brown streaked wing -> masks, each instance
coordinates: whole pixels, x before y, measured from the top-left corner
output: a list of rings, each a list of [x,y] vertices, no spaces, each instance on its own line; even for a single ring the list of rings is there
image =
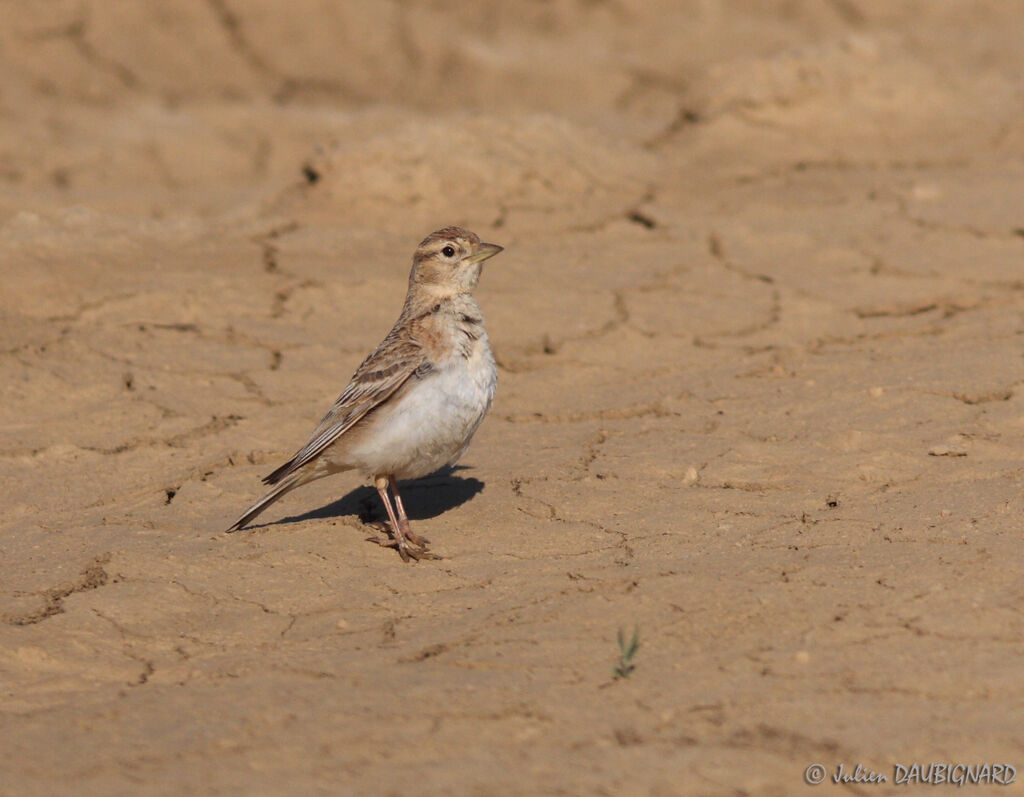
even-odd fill
[[[267,484],[274,484],[314,460],[366,415],[393,395],[416,370],[426,364],[427,358],[419,344],[412,340],[399,338],[393,331],[359,367],[350,383],[318,425],[305,445],[286,463],[262,480]]]

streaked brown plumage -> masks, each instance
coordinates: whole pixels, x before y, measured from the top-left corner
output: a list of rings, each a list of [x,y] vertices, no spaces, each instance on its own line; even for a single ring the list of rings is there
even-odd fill
[[[394,539],[377,541],[397,548],[403,559],[437,558],[426,549],[426,541],[412,532],[398,491],[397,480],[420,477],[460,458],[490,406],[496,382],[496,371],[479,306],[472,297],[484,260],[503,250],[500,246],[481,242],[477,235],[461,227],[447,227],[424,238],[414,256],[407,295],[399,318],[387,336],[357,369],[348,386],[313,432],[306,444],[289,460],[263,480],[274,488],[243,514],[227,531],[240,530],[272,503],[295,487],[337,472],[358,468],[372,478],[388,514]],[[389,484],[394,494],[394,508],[386,491]]]

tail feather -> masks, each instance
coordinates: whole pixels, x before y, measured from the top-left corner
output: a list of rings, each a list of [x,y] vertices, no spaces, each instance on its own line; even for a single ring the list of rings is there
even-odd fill
[[[292,477],[280,482],[270,491],[261,498],[242,514],[226,531],[229,533],[242,529],[274,502],[295,487],[304,482],[299,473],[294,473]]]
[[[292,468],[295,461],[295,456],[293,458],[262,479],[263,483],[269,485],[274,485],[281,481],[288,473]]]

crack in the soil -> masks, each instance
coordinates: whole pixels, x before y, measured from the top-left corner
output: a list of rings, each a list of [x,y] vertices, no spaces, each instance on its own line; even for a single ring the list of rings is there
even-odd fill
[[[241,21],[234,11],[228,7],[226,0],[207,0],[208,5],[231,46],[248,65],[256,72],[269,77],[276,78],[280,77],[249,41],[244,32]]]
[[[612,317],[598,327],[588,329],[577,335],[571,335],[554,341],[549,334],[545,333],[539,342],[523,346],[511,347],[507,349],[528,357],[537,354],[557,355],[567,343],[598,340],[614,332],[627,327],[642,336],[652,338],[653,334],[637,328],[630,323],[630,315],[624,291],[614,289],[612,293]],[[510,360],[504,356],[505,349],[495,352],[496,365],[502,370],[511,373],[524,373],[537,369],[529,363],[521,360]]]
[[[660,131],[649,137],[642,145],[645,150],[656,150],[670,142],[685,130],[701,122],[702,118],[700,113],[692,107],[685,105],[680,107],[672,120]]]
[[[251,240],[261,248],[261,257],[264,270],[269,273],[285,273],[280,268],[277,256],[280,248],[273,242],[301,228],[297,221],[293,220],[274,227],[267,231],[252,237]]]
[[[597,410],[582,410],[577,412],[552,414],[540,412],[505,414],[502,419],[511,423],[574,423],[595,420],[609,420],[630,419],[644,417],[659,417],[678,416],[679,413],[668,409],[663,401],[654,401],[626,407]]]
[[[738,266],[728,258],[720,235],[713,230],[708,236],[708,251],[714,261],[727,270],[740,276],[745,279],[768,284],[772,284],[776,281],[772,275],[750,272]]]
[[[276,291],[274,295],[270,315],[271,318],[276,319],[280,318],[285,314],[287,303],[297,291],[308,288],[315,288],[322,287],[322,283],[311,279],[304,279],[299,282],[289,285]]]
[[[66,598],[76,593],[96,589],[108,583],[109,577],[103,566],[110,561],[111,555],[109,552],[94,557],[80,573],[78,580],[47,589],[40,593],[44,600],[44,604],[40,609],[19,615],[5,615],[2,620],[11,625],[22,626],[36,624],[64,611],[63,603]]]
[[[590,467],[597,458],[601,447],[608,439],[608,435],[607,431],[603,429],[599,429],[592,439],[584,444],[584,453],[580,460],[580,475],[573,480],[578,481],[586,477],[589,473]]]
[[[184,443],[222,431],[235,425],[240,421],[244,420],[243,416],[231,414],[226,416],[213,416],[210,421],[202,425],[166,438],[150,437],[137,437],[113,447],[107,448],[91,446],[80,446],[84,450],[105,455],[114,455],[144,447],[159,446],[182,447]]]
[[[115,77],[126,89],[134,89],[141,83],[135,73],[122,63],[100,53],[87,37],[88,23],[87,15],[84,14],[66,25],[60,27],[38,31],[29,37],[38,40],[43,40],[64,38],[68,39],[84,61]]]
[[[547,501],[525,493],[524,488],[536,480],[522,477],[514,477],[510,482],[513,493],[517,498],[535,502],[546,509],[546,516],[536,514],[521,506],[517,506],[518,510],[531,517],[541,520],[549,520],[566,525],[577,524],[589,527],[597,530],[616,539],[613,548],[622,552],[613,560],[616,565],[627,566],[631,563],[635,555],[634,550],[629,542],[629,535],[624,531],[610,528],[596,521],[581,518],[567,519],[560,513],[555,505]]]

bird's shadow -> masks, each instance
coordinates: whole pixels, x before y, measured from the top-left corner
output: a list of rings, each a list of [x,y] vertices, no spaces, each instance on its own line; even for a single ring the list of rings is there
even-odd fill
[[[410,520],[424,520],[438,516],[469,501],[484,489],[484,483],[476,478],[455,475],[456,471],[467,470],[465,466],[444,468],[424,478],[401,483],[400,488],[404,505]],[[384,521],[387,516],[376,490],[368,486],[360,486],[341,498],[314,510],[298,515],[288,516],[267,525],[279,525],[296,523],[309,520],[338,518],[345,516],[356,516],[363,524]]]

